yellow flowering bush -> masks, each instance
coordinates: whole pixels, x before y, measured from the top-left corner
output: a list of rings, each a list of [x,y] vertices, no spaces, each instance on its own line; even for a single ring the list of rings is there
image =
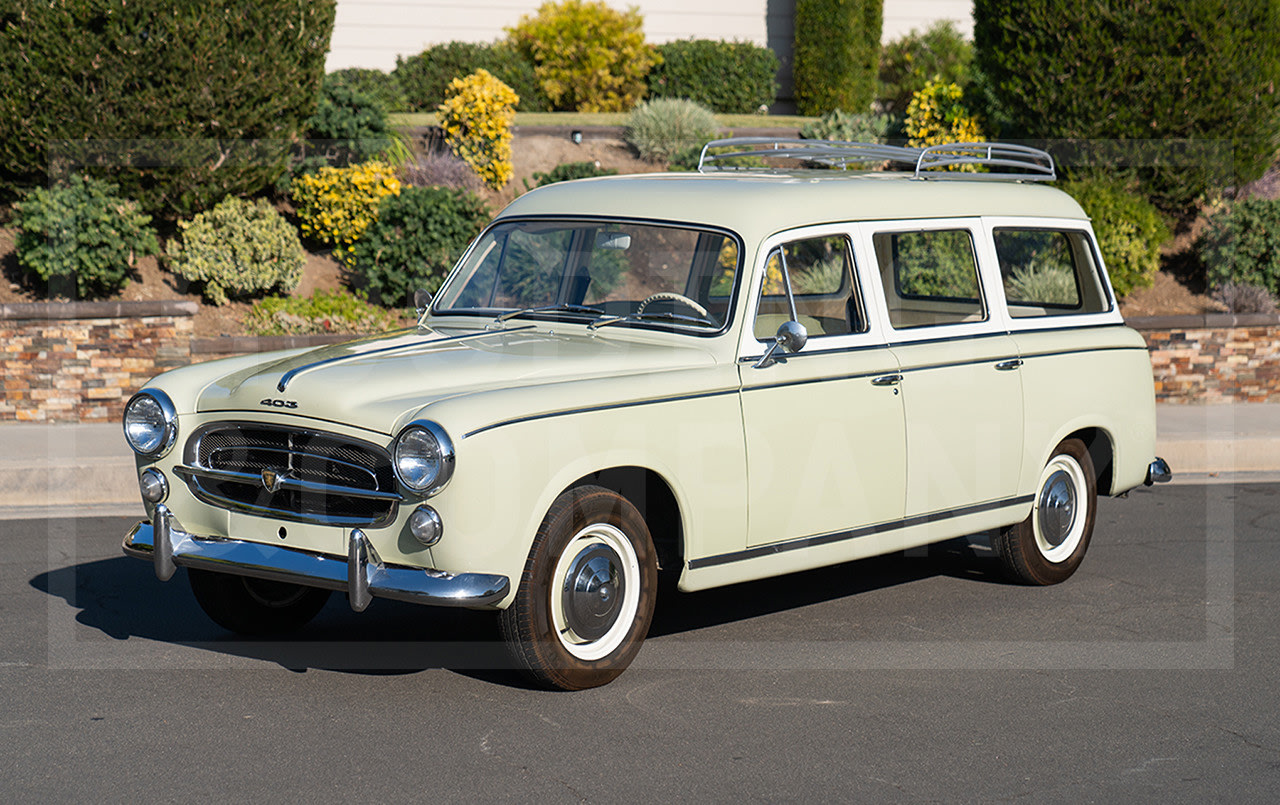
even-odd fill
[[[509,40],[534,66],[534,71],[544,92],[557,111],[616,112],[629,110],[644,97],[647,77],[652,69],[663,62],[658,50],[645,42],[642,17],[637,8],[621,11],[600,0],[562,0],[542,3],[536,14],[523,16],[517,25],[507,29]]]
[[[905,127],[910,146],[923,147],[948,143],[979,142],[986,140],[978,120],[962,103],[963,93],[959,85],[937,81],[928,81],[924,88],[914,94],[908,106]]]
[[[349,263],[355,242],[377,218],[378,204],[383,197],[400,194],[400,183],[390,165],[374,161],[341,168],[323,167],[314,173],[297,176],[290,185],[290,196],[300,221],[302,234],[334,247],[335,257]]]
[[[491,190],[501,189],[513,176],[511,128],[519,98],[513,90],[486,70],[480,69],[465,78],[455,78],[446,89],[446,100],[439,108],[440,121],[452,152],[468,164]]]

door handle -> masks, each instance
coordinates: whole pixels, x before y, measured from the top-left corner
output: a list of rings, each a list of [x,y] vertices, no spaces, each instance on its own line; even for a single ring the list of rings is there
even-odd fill
[[[1013,359],[1000,362],[995,364],[995,369],[1002,371],[1009,371],[1014,370],[1022,366],[1024,362],[1020,359]]]
[[[902,381],[903,377],[901,374],[890,374],[875,378],[871,381],[873,385],[880,386],[889,386],[896,385]]]

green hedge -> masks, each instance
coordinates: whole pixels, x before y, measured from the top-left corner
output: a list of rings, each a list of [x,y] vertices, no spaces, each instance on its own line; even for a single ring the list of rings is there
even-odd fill
[[[1152,0],[1138,7],[1131,3],[1080,3],[1069,0],[977,0],[974,5],[976,61],[994,107],[987,116],[1002,123],[1001,137],[1078,141],[1095,154],[1101,141],[1111,141],[1095,161],[1134,165],[1145,182],[1144,190],[1165,209],[1182,213],[1208,188],[1256,179],[1269,165],[1280,139],[1280,7],[1272,0]],[[1235,149],[1216,152],[1214,141],[1230,141]]]
[[[1079,203],[1091,220],[1113,288],[1117,296],[1124,297],[1136,288],[1151,286],[1160,266],[1160,248],[1171,236],[1171,232],[1155,207],[1141,195],[1127,189],[1116,179],[1088,179],[1063,183],[1060,188]]]
[[[774,103],[778,89],[776,78],[780,63],[771,49],[746,42],[732,42],[716,40],[683,40],[656,46],[663,61],[649,73],[648,80],[649,96],[656,98],[682,98],[694,101],[717,113],[744,114],[756,113]]]
[[[867,111],[876,93],[879,56],[879,44],[882,28],[883,0],[795,0],[795,61],[794,68],[795,94],[799,114],[816,116],[838,109],[859,113]]]
[[[1216,288],[1230,284],[1249,285],[1263,288],[1273,295],[1280,295],[1280,201],[1264,199],[1244,199],[1217,211],[1196,243],[1197,250],[1205,265],[1209,287]]]
[[[175,3],[165,0],[61,0],[55,3],[18,0],[0,5],[0,192],[12,196],[20,186],[48,185],[51,152],[107,175],[148,211],[182,215],[210,207],[227,194],[250,195],[272,184],[287,169],[290,142],[298,136],[315,106],[334,17],[334,0],[241,0],[224,3]],[[243,141],[272,141],[248,146]]]
[[[409,110],[408,101],[397,77],[393,74],[370,68],[347,68],[327,74],[324,79],[325,87],[340,86],[371,97],[386,113],[401,113]]]
[[[392,74],[403,91],[409,111],[434,112],[445,99],[447,87],[453,79],[466,77],[480,69],[485,69],[514,90],[520,98],[518,109],[525,112],[550,110],[550,104],[540,86],[532,63],[506,43],[481,44],[450,42],[431,47],[410,58],[397,58],[397,65]]]
[[[914,94],[924,89],[927,83],[934,80],[967,88],[974,51],[972,43],[965,39],[951,20],[944,20],[936,23],[923,32],[915,30],[885,45],[881,51],[879,67],[879,100],[882,112],[903,116]]]

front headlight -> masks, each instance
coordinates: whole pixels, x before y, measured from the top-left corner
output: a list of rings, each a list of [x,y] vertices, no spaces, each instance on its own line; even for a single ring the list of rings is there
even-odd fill
[[[393,452],[393,460],[396,476],[401,484],[413,491],[427,497],[437,494],[448,482],[453,472],[455,459],[453,445],[446,432],[435,422],[420,420],[412,423],[403,429],[395,441]]]
[[[155,389],[144,389],[132,397],[125,407],[123,418],[123,426],[127,442],[136,453],[151,458],[160,458],[172,447],[177,435],[177,419],[176,410],[168,396],[162,391]]]

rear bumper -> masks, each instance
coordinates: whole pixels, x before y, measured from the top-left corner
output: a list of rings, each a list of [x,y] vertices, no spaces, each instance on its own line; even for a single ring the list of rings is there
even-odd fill
[[[1173,474],[1167,462],[1163,458],[1157,457],[1149,464],[1144,484],[1149,487],[1155,483],[1166,483],[1171,481]]]
[[[137,523],[124,538],[122,548],[127,555],[153,562],[158,579],[167,580],[182,566],[347,592],[352,609],[363,612],[374,596],[428,605],[476,608],[489,606],[504,600],[510,589],[509,579],[503,575],[470,573],[456,575],[434,570],[385,564],[378,558],[363,531],[357,528],[350,530],[347,559],[343,559],[280,546],[274,546],[226,538],[204,537],[186,533],[166,507],[159,504],[151,521]]]

